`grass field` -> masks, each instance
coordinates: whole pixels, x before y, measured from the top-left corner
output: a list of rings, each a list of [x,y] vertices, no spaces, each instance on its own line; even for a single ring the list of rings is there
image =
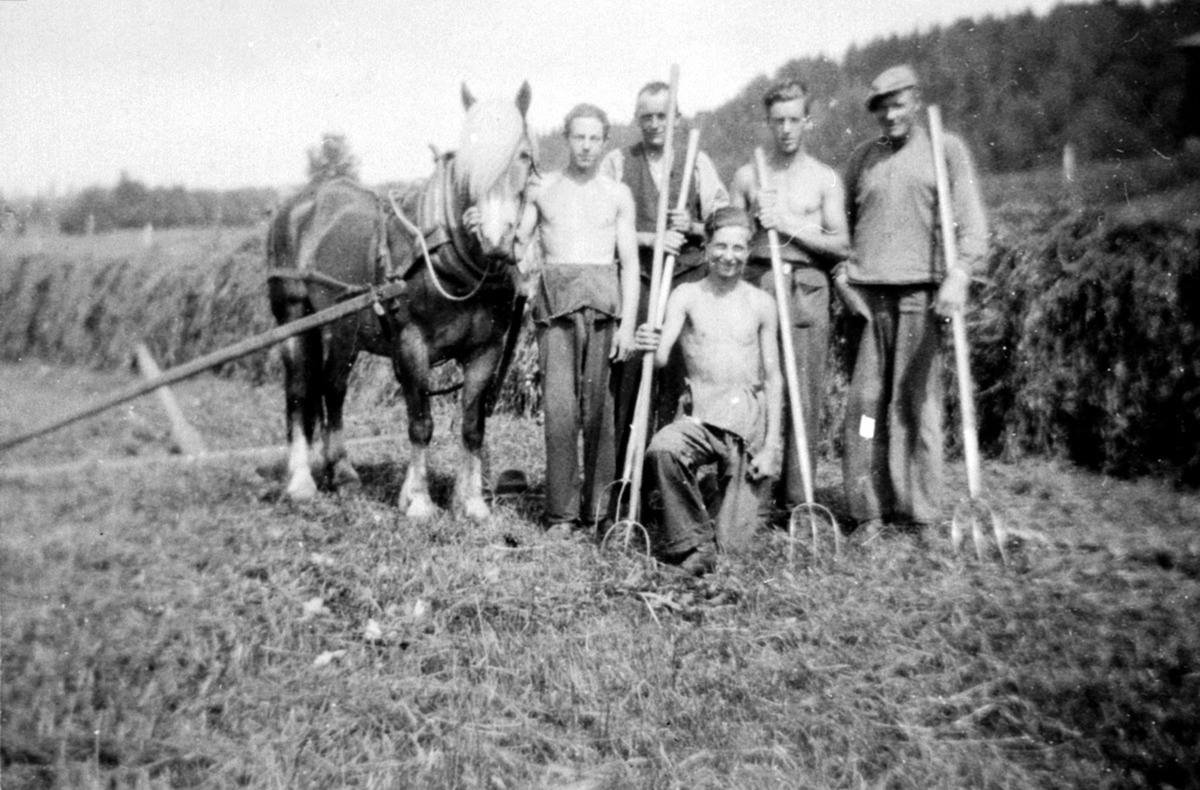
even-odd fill
[[[445,516],[418,530],[393,508],[407,454],[403,441],[380,441],[355,452],[365,486],[300,508],[282,500],[279,465],[241,458],[203,465],[172,460],[158,403],[146,398],[7,453],[0,474],[0,597],[2,604],[1,784],[4,788],[329,787],[394,788],[1056,788],[1193,787],[1200,784],[1200,533],[1200,496],[1149,480],[1117,481],[1037,459],[984,466],[989,501],[1025,539],[1013,542],[1010,568],[955,558],[943,536],[925,547],[899,535],[832,561],[814,560],[803,546],[789,564],[783,532],[770,532],[703,581],[681,580],[638,558],[547,538],[537,525],[542,462],[540,427],[531,419],[495,417],[489,430],[490,472],[521,467],[535,485],[528,494],[496,501],[492,521],[476,527]],[[206,376],[177,387],[178,400],[215,450],[282,443],[281,392]],[[26,363],[0,367],[0,436],[10,434],[123,385],[129,376]],[[400,407],[359,397],[350,407],[350,433],[361,438],[402,433]],[[432,457],[435,500],[448,503],[455,448],[453,412],[441,404]],[[843,515],[838,472],[828,459],[820,465],[818,498]],[[19,471],[70,463],[72,473]],[[956,467],[951,488],[966,488]]]

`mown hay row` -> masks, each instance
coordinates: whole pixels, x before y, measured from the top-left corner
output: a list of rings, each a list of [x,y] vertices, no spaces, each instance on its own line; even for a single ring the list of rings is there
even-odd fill
[[[172,255],[160,248],[101,257],[85,255],[73,259],[51,255],[26,254],[4,259],[0,269],[0,354],[6,361],[27,358],[98,368],[111,368],[127,364],[135,343],[145,341],[158,362],[166,368],[219,349],[273,326],[265,295],[260,239],[251,236],[232,249],[196,248],[191,255]],[[261,382],[275,373],[270,355],[256,355],[224,365],[218,372]]]
[[[55,250],[0,253],[0,358],[11,362],[30,358],[107,370],[129,364],[135,343],[145,341],[159,364],[168,369],[275,327],[266,294],[262,233],[258,232],[222,243],[205,238],[177,239],[142,250],[114,239],[94,245],[87,238]],[[515,355],[498,404],[498,409],[527,415],[540,409],[540,386],[532,324],[526,319],[522,342]],[[394,403],[399,391],[387,361],[368,359],[364,354],[351,381],[351,387],[374,403]],[[283,380],[277,354],[259,353],[220,366],[215,373],[243,378],[257,384]],[[445,388],[462,377],[452,363],[435,370],[434,388]]]

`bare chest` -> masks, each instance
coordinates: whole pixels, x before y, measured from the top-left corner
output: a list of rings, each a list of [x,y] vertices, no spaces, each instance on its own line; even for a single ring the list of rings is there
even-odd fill
[[[799,220],[812,218],[821,214],[823,202],[823,189],[819,172],[810,167],[799,167],[771,173],[771,185],[776,193],[776,203],[778,210],[788,217]]]
[[[599,231],[615,227],[616,217],[616,204],[608,190],[595,183],[579,185],[564,178],[539,198],[539,210],[543,227],[548,229],[574,232],[585,231]]]

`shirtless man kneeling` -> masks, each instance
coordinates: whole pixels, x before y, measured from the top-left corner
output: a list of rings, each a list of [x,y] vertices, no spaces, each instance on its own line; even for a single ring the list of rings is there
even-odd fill
[[[532,193],[519,235],[527,240],[538,226],[545,260],[533,306],[543,381],[544,430],[546,446],[546,521],[552,532],[567,537],[582,521],[592,528],[612,517],[604,493],[616,474],[613,397],[609,385],[610,363],[625,361],[633,351],[639,287],[634,202],[629,188],[597,173],[610,127],[606,114],[594,105],[580,104],[570,111],[563,122],[570,158],[565,170],[547,175]],[[580,491],[579,433],[583,436],[583,485]]]
[[[782,454],[781,422],[783,382],[779,364],[776,308],[771,296],[742,280],[749,253],[753,222],[744,210],[727,207],[716,210],[707,223],[708,274],[703,281],[681,284],[669,297],[666,316],[661,332],[644,323],[636,333],[636,350],[655,353],[655,367],[664,366],[677,339],[682,349],[690,393],[690,411],[654,435],[646,454],[646,513],[660,525],[656,549],[662,559],[698,576],[715,569],[717,544],[751,534],[757,524],[760,497],[767,493],[763,482],[779,474]],[[698,467],[716,462],[723,486],[723,499],[714,529],[696,480]]]

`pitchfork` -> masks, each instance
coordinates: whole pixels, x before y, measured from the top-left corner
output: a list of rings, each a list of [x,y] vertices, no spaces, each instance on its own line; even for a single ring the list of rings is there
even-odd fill
[[[819,555],[821,531],[831,531],[834,537],[835,557],[841,553],[842,536],[836,520],[829,509],[814,502],[813,474],[808,449],[808,442],[793,342],[791,311],[789,307],[790,266],[785,273],[776,229],[768,229],[768,235],[777,307],[788,402],[794,436],[794,443],[799,461],[805,501],[792,509],[789,521],[789,562],[794,559],[797,525],[807,523],[810,531],[814,559]],[[760,189],[766,189],[768,174],[765,157],[761,148],[755,148],[755,162]],[[815,404],[809,404],[810,408],[816,408]]]
[[[617,487],[617,512],[623,499],[626,503],[625,516],[614,523],[602,538],[600,546],[607,548],[618,543],[627,549],[636,538],[641,540],[648,556],[652,550],[647,530],[639,521],[642,478],[650,412],[655,355],[647,352],[642,359],[642,373],[635,406],[622,477],[609,485]],[[647,316],[653,327],[660,328],[665,312],[666,299],[660,297],[660,291],[668,290],[675,263],[675,256],[665,256],[664,243],[669,202],[669,176],[672,166],[679,73],[678,64],[672,64],[670,71],[665,137],[662,164],[664,179],[657,206],[655,243],[652,260]],[[698,144],[698,130],[693,130],[689,137],[685,166],[678,202],[680,208],[685,208]],[[631,359],[627,364],[635,364]]]
[[[955,552],[961,551],[965,536],[965,530],[969,527],[977,558],[982,562],[986,556],[987,538],[983,524],[989,522],[1003,564],[1007,564],[1005,545],[1006,535],[1002,522],[982,496],[981,469],[969,357],[969,351],[964,308],[954,310],[951,317],[963,436],[963,448],[967,469],[968,497],[956,507],[951,524],[951,540]],[[944,149],[944,140],[940,108],[932,104],[928,109],[931,142],[933,150],[942,245],[947,271],[958,264],[957,242]]]

